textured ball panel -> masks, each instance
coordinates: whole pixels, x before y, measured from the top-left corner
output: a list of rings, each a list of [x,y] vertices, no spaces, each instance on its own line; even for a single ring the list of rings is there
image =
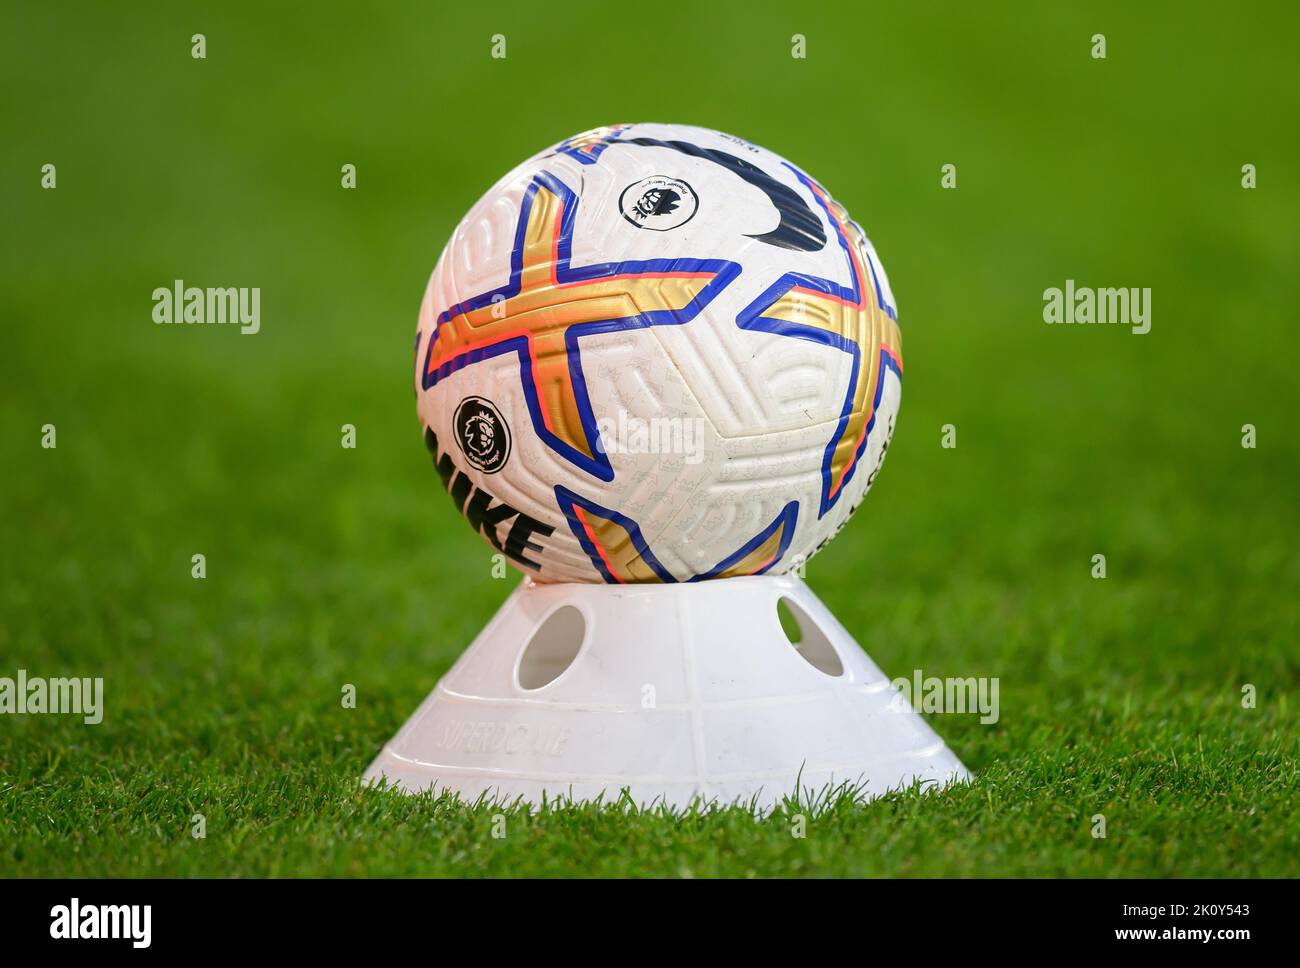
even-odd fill
[[[884,459],[901,394],[901,344],[893,298],[879,258],[861,230],[814,180],[770,152],[718,132],[673,125],[641,124],[597,129],[542,152],[501,179],[462,219],[435,268],[419,315],[415,383],[425,440],[452,501],[476,531],[526,573],[541,581],[683,581],[790,570],[825,544],[857,508]]]

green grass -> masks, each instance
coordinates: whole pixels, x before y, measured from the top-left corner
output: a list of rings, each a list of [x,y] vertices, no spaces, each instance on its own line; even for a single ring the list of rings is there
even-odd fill
[[[0,717],[0,873],[7,875],[1224,875],[1299,874],[1300,536],[1296,283],[1300,252],[1300,90],[1293,81],[1294,6],[1264,4],[1237,18],[1208,5],[1018,5],[1007,18],[900,2],[869,6],[665,4],[600,18],[541,4],[353,7],[23,8],[4,13],[0,268],[0,674],[104,676],[107,714],[94,728],[65,717]],[[356,777],[510,591],[440,489],[420,442],[410,393],[410,346],[421,288],[452,225],[489,183],[528,153],[585,128],[621,120],[672,120],[729,130],[791,157],[827,185],[873,236],[899,297],[907,363],[905,402],[887,466],[856,520],[809,568],[808,581],[889,675],[1000,676],[1002,718],[930,717],[978,779],[941,797],[903,793],[864,805],[844,796],[809,814],[806,837],[794,837],[788,811],[758,821],[739,811],[673,817],[611,805],[537,813],[359,791]],[[261,334],[153,325],[149,292],[179,276],[197,284],[263,287]],[[1066,280],[1153,288],[1152,333],[1043,325],[1041,292]],[[190,60],[189,36],[207,33],[208,60]],[[488,59],[489,36],[507,34],[509,58]],[[358,165],[357,191],[338,188],[342,163]],[[958,165],[958,190],[939,190],[942,164]],[[808,35],[808,60],[787,56],[794,32]],[[1107,33],[1108,59],[1087,56],[1094,32]],[[58,189],[39,189],[44,163],[58,165]],[[342,423],[358,427],[357,450],[338,446]],[[1258,166],[1259,188],[1240,188],[1242,164]],[[938,446],[944,423],[958,426],[958,448]],[[1243,423],[1258,427],[1257,449],[1239,446]],[[189,577],[194,553],[207,555],[208,578]],[[45,423],[57,425],[58,449],[39,447]],[[192,814],[206,815],[206,839],[189,836]],[[1096,553],[1107,555],[1108,578],[1089,577]],[[357,686],[357,709],[341,708],[343,684]],[[1257,708],[1242,708],[1242,685],[1257,687]],[[1107,817],[1106,839],[1091,836],[1093,815]]]

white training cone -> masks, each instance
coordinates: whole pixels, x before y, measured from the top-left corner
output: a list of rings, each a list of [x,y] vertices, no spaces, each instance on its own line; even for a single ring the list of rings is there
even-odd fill
[[[370,782],[382,777],[408,791],[450,789],[469,801],[483,794],[506,799],[617,799],[623,789],[640,805],[751,802],[768,809],[797,790],[803,797],[846,782],[870,797],[913,783],[942,786],[969,778],[968,771],[801,580],[787,574],[661,585],[536,584],[526,579],[365,773]],[[798,622],[802,640],[794,647],[780,625],[777,608],[782,599]]]

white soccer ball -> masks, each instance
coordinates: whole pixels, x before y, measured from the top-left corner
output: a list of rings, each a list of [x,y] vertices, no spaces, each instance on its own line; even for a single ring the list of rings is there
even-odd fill
[[[793,570],[824,545],[855,511],[883,462],[901,399],[901,344],[895,304],[883,267],[865,234],[813,179],[778,156],[743,140],[706,129],[666,124],[634,124],[601,128],[576,136],[528,160],[501,179],[464,217],[446,246],[429,282],[418,321],[415,384],[426,443],[453,502],[475,530],[523,571],[539,581],[678,582]]]

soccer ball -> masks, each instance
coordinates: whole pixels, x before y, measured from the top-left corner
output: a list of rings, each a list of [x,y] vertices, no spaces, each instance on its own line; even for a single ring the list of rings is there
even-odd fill
[[[485,194],[458,225],[433,271],[421,308],[416,344],[415,385],[426,447],[458,511],[496,550],[537,581],[676,582],[790,571],[826,544],[859,505],[883,462],[899,408],[902,366],[896,307],[883,267],[865,234],[815,180],[778,156],[738,138],[692,126],[633,124],[600,128],[569,139],[519,165]]]

